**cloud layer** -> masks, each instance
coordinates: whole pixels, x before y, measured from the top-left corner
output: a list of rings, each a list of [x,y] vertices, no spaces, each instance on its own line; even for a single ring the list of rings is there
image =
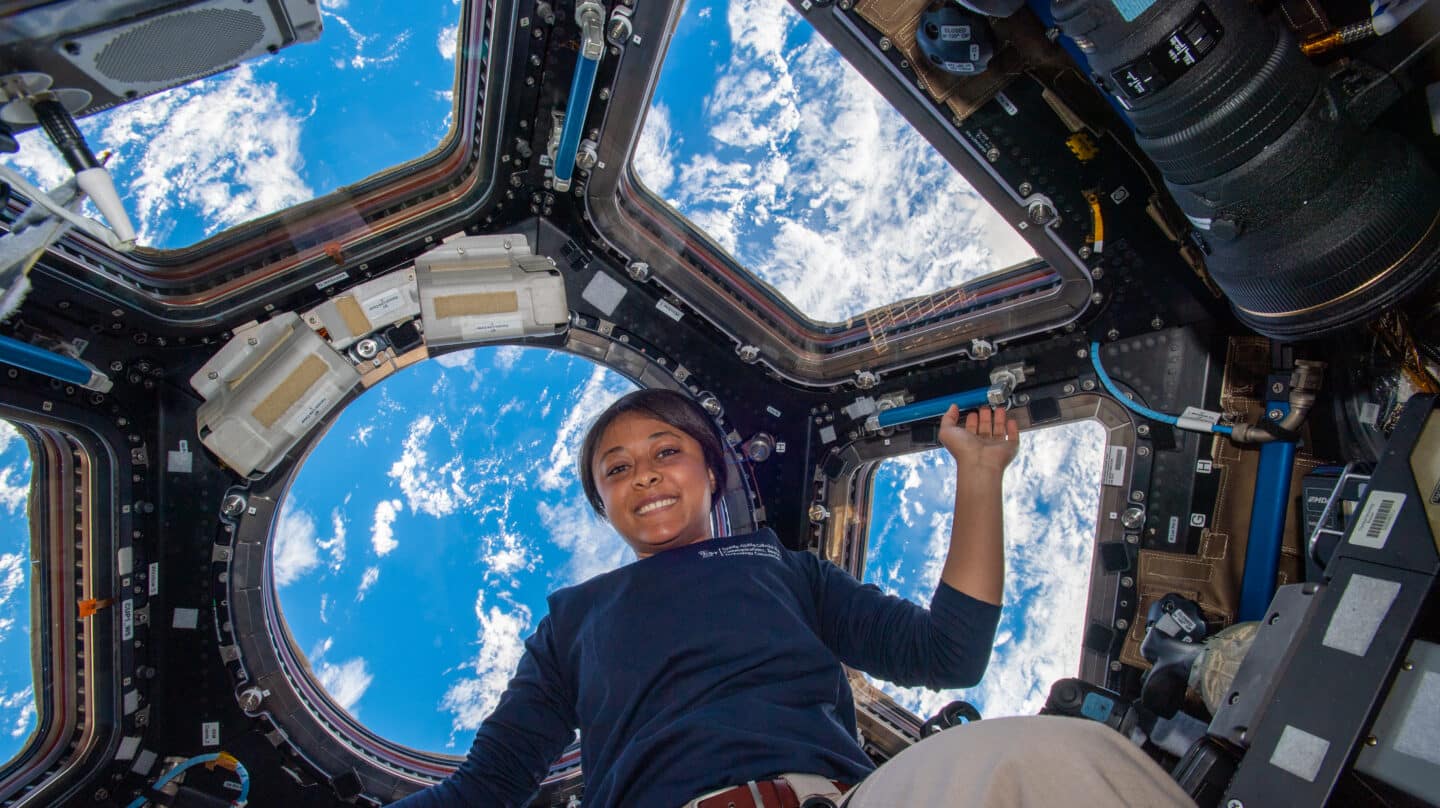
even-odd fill
[[[1034,255],[1027,245],[866,81],[786,5],[765,0],[737,0],[729,5],[726,23],[730,57],[718,70],[715,88],[703,101],[705,130],[687,140],[673,130],[666,98],[652,106],[633,161],[641,180],[809,316],[835,322],[888,303],[944,289]],[[690,93],[689,83],[679,82],[675,92]],[[795,46],[798,25],[806,31]]]

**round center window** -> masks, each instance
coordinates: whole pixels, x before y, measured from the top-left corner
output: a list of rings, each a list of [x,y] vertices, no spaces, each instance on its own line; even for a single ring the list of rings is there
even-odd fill
[[[634,557],[626,544],[586,504],[574,463],[588,425],[610,402],[636,388],[625,377],[580,357],[547,349],[506,346],[471,349],[404,369],[351,403],[311,451],[287,496],[271,547],[273,581],[289,633],[330,698],[378,736],[413,749],[463,755],[476,728],[494,707],[523,651],[523,640],[547,612],[546,594],[622,565]]]

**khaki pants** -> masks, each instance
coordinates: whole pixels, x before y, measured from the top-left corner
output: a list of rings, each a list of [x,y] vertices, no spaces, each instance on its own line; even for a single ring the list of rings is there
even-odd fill
[[[1000,808],[1054,806],[1189,806],[1195,806],[1169,775],[1132,743],[1108,727],[1092,721],[1054,716],[1030,716],[985,720],[946,730],[910,747],[870,775],[839,804],[845,808]]]

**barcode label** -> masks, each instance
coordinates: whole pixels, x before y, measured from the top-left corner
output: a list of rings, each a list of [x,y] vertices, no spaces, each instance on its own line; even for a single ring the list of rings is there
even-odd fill
[[[1123,486],[1125,482],[1125,471],[1127,452],[1127,448],[1123,446],[1110,446],[1107,451],[1107,460],[1103,477],[1103,484],[1109,486]]]
[[[1369,495],[1349,539],[1350,543],[1369,548],[1380,549],[1384,547],[1406,498],[1406,494],[1376,490],[1372,490]]]

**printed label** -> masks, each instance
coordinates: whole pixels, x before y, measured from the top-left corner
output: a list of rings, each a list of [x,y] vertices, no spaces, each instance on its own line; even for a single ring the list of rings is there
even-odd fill
[[[944,25],[940,27],[940,37],[942,41],[949,42],[961,42],[970,41],[972,36],[971,27],[967,25]]]
[[[778,418],[782,416],[782,412],[776,408],[772,405],[766,405],[766,412],[774,417]]]
[[[1125,469],[1127,454],[1127,448],[1123,446],[1112,446],[1107,449],[1107,460],[1102,483],[1107,486],[1123,486],[1125,479]]]
[[[218,746],[220,742],[220,726],[219,722],[206,722],[202,724],[202,745],[208,747]]]
[[[148,595],[152,597],[159,593],[159,562],[153,562],[148,565]]]
[[[764,557],[779,561],[781,557],[778,547],[771,544],[759,543],[743,543],[718,548],[714,550],[701,550],[698,554],[701,559],[737,557]]]
[[[401,289],[392,289],[368,299],[362,304],[363,310],[372,323],[378,324],[384,322],[387,315],[404,307],[406,303],[406,297]]]
[[[1213,467],[1213,462],[1209,460],[1198,460],[1196,467],[1197,473],[1206,474],[1212,473]]]
[[[1018,114],[1018,107],[1002,91],[995,96],[996,102],[1005,110],[1008,115],[1015,116]],[[973,58],[978,60],[979,56],[978,50],[978,46],[972,48]]]
[[[1379,550],[1384,547],[1406,498],[1406,494],[1377,490],[1372,490],[1349,538],[1350,543]]]
[[[1192,513],[1190,517],[1190,525],[1194,527],[1203,528],[1206,523],[1206,515],[1202,513]]]
[[[657,301],[656,308],[677,322],[684,316],[683,312],[672,304],[662,299]]]
[[[518,336],[523,334],[523,316],[517,312],[500,315],[461,318],[459,326],[462,337],[467,338],[494,339],[509,336]]]
[[[1181,417],[1198,421],[1203,421],[1211,425],[1217,424],[1220,419],[1220,413],[1206,410],[1201,408],[1191,406],[1185,408]]]
[[[134,635],[134,609],[133,600],[127,599],[122,602],[121,614],[122,612],[122,641],[129,641],[133,639]]]
[[[312,397],[301,409],[297,422],[300,427],[307,429],[327,411],[326,407],[329,402],[329,393],[321,392]]]
[[[1176,544],[1178,540],[1180,521],[1178,516],[1171,516],[1169,519],[1167,537],[1167,542],[1171,544]]]
[[[342,271],[326,278],[316,283],[315,288],[319,290],[323,290],[340,282],[348,278],[348,271]]]

